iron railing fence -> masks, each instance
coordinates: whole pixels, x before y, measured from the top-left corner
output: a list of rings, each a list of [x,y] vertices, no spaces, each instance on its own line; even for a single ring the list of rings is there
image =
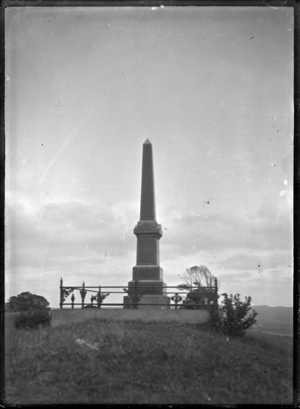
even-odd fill
[[[209,309],[218,307],[218,286],[217,279],[214,280],[214,286],[192,286],[188,289],[181,290],[178,286],[168,286],[160,287],[139,285],[136,280],[134,286],[85,286],[84,281],[82,286],[64,286],[62,278],[60,281],[60,309],[64,306],[71,306],[72,310],[76,306],[81,306],[81,308],[96,308],[118,306],[122,306],[125,308],[131,308],[136,309],[138,305],[149,306],[154,305],[169,308]],[[142,297],[150,289],[163,289],[163,293],[154,295],[163,295],[174,294],[170,297],[171,303],[166,305],[165,303],[146,303],[138,304]],[[102,303],[110,294],[122,294],[129,297],[129,303]],[[81,302],[75,302],[75,298],[74,291],[78,290],[80,294]],[[88,292],[96,294],[91,296],[89,303],[85,301]],[[122,289],[122,291],[113,291],[105,292],[104,289]],[[71,294],[71,302],[65,302],[67,298]],[[187,296],[184,298],[180,295]],[[168,289],[174,289],[171,291]]]

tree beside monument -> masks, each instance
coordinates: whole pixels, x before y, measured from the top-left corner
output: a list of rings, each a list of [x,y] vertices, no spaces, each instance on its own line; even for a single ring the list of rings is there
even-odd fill
[[[217,305],[219,284],[217,279],[205,265],[198,265],[200,266],[195,266],[185,269],[182,275],[178,275],[184,282],[178,285],[178,289],[183,290],[189,291],[186,297],[183,301],[182,305],[184,308],[188,308],[193,309],[200,305],[210,305],[212,304]]]

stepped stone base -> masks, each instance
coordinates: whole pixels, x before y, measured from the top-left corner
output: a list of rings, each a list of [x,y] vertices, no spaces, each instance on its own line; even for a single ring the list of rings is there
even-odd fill
[[[145,295],[143,296],[142,296],[137,306],[138,311],[139,310],[154,310],[152,309],[161,310],[170,309],[170,298],[164,295]],[[124,299],[124,309],[133,309],[134,307],[129,296],[125,296]],[[153,305],[146,305],[148,304],[155,304]]]

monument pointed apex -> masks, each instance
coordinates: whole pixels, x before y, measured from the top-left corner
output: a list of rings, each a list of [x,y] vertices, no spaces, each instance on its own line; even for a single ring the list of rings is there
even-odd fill
[[[143,143],[146,144],[150,144],[151,146],[151,143],[148,138],[147,138],[145,142]]]

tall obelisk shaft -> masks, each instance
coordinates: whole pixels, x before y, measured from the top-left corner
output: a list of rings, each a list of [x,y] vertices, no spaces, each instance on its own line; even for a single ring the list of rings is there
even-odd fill
[[[159,266],[159,240],[162,236],[161,226],[155,220],[155,205],[154,180],[152,146],[148,138],[143,145],[142,179],[141,196],[140,219],[134,230],[134,233],[137,237],[137,265],[133,269],[133,280],[162,280],[162,270]]]
[[[155,200],[154,183],[153,161],[152,146],[148,138],[143,145],[142,177],[141,199],[140,216],[140,221],[156,220]]]
[[[149,308],[144,304],[156,304],[157,309],[163,305],[170,305],[170,299],[165,295],[166,289],[166,285],[163,281],[163,271],[159,264],[159,241],[162,236],[162,231],[161,226],[156,222],[155,200],[154,183],[153,160],[152,146],[148,138],[143,145],[142,178],[140,216],[140,220],[134,228],[134,233],[137,237],[137,249],[136,266],[133,267],[132,280],[128,285],[132,288],[136,283],[141,289],[142,298],[139,304],[139,308]],[[130,301],[128,297],[124,297],[124,308],[130,308]]]

